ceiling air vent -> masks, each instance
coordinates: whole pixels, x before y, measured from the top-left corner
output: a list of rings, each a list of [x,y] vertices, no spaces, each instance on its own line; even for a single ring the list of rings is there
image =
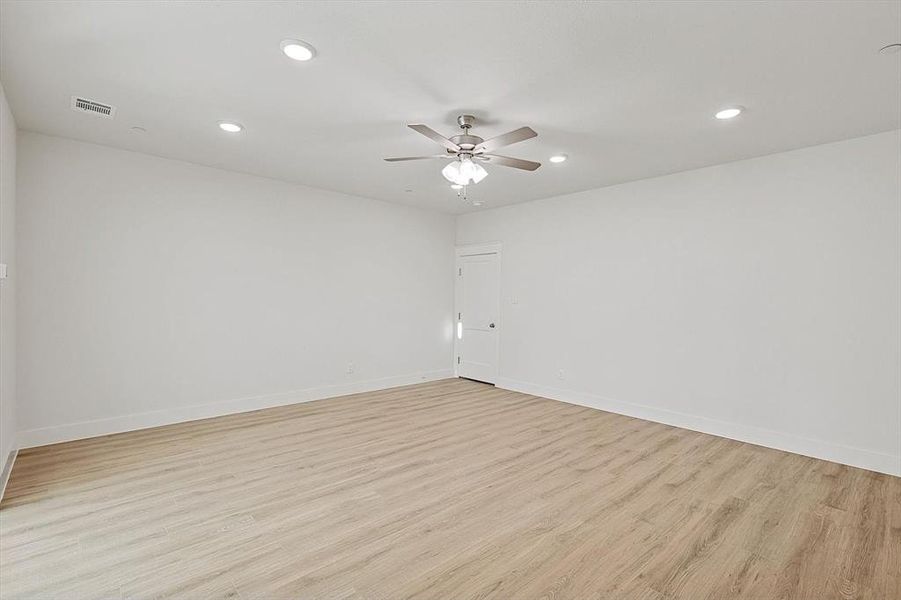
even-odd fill
[[[116,109],[114,106],[102,103],[82,97],[71,96],[71,107],[73,111],[87,113],[109,119],[115,118]]]

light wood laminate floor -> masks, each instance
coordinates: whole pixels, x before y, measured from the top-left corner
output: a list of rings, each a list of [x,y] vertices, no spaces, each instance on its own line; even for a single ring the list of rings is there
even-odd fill
[[[653,423],[493,388],[461,379],[429,383],[21,451],[0,510],[0,592],[3,598],[270,598],[374,600],[413,598],[584,599],[637,600],[901,599],[901,479]]]

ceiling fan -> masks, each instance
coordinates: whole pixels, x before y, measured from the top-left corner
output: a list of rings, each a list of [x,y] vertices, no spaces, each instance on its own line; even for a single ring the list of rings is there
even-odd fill
[[[529,127],[522,127],[502,135],[486,140],[469,132],[475,121],[475,117],[471,115],[460,115],[456,120],[464,133],[446,138],[426,125],[420,124],[409,124],[410,128],[433,140],[445,148],[445,153],[426,156],[389,158],[383,159],[390,162],[430,159],[454,159],[441,171],[445,178],[452,183],[465,186],[471,183],[478,183],[489,174],[480,163],[495,164],[530,171],[535,170],[542,165],[537,162],[497,155],[491,153],[496,149],[535,137],[537,133]]]

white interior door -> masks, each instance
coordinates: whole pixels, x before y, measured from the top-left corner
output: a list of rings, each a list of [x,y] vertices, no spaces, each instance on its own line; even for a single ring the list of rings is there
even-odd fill
[[[497,252],[485,254],[463,255],[458,258],[457,295],[458,314],[456,347],[457,351],[457,372],[458,376],[494,384],[497,376],[499,316],[499,264]]]

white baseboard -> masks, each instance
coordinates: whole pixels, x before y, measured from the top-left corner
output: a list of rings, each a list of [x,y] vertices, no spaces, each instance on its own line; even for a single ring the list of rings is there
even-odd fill
[[[453,377],[453,369],[443,369],[356,382],[324,386],[289,392],[174,408],[27,430],[18,432],[18,448],[27,448],[160,426],[317,400],[358,393],[374,391]]]
[[[6,488],[18,451],[14,448],[6,457],[1,471],[0,472],[0,501],[2,501]]]
[[[901,455],[893,455],[796,436],[782,432],[676,412],[648,406],[613,400],[589,393],[561,389],[499,377],[495,385],[501,388],[660,423],[771,448],[901,477]]]

